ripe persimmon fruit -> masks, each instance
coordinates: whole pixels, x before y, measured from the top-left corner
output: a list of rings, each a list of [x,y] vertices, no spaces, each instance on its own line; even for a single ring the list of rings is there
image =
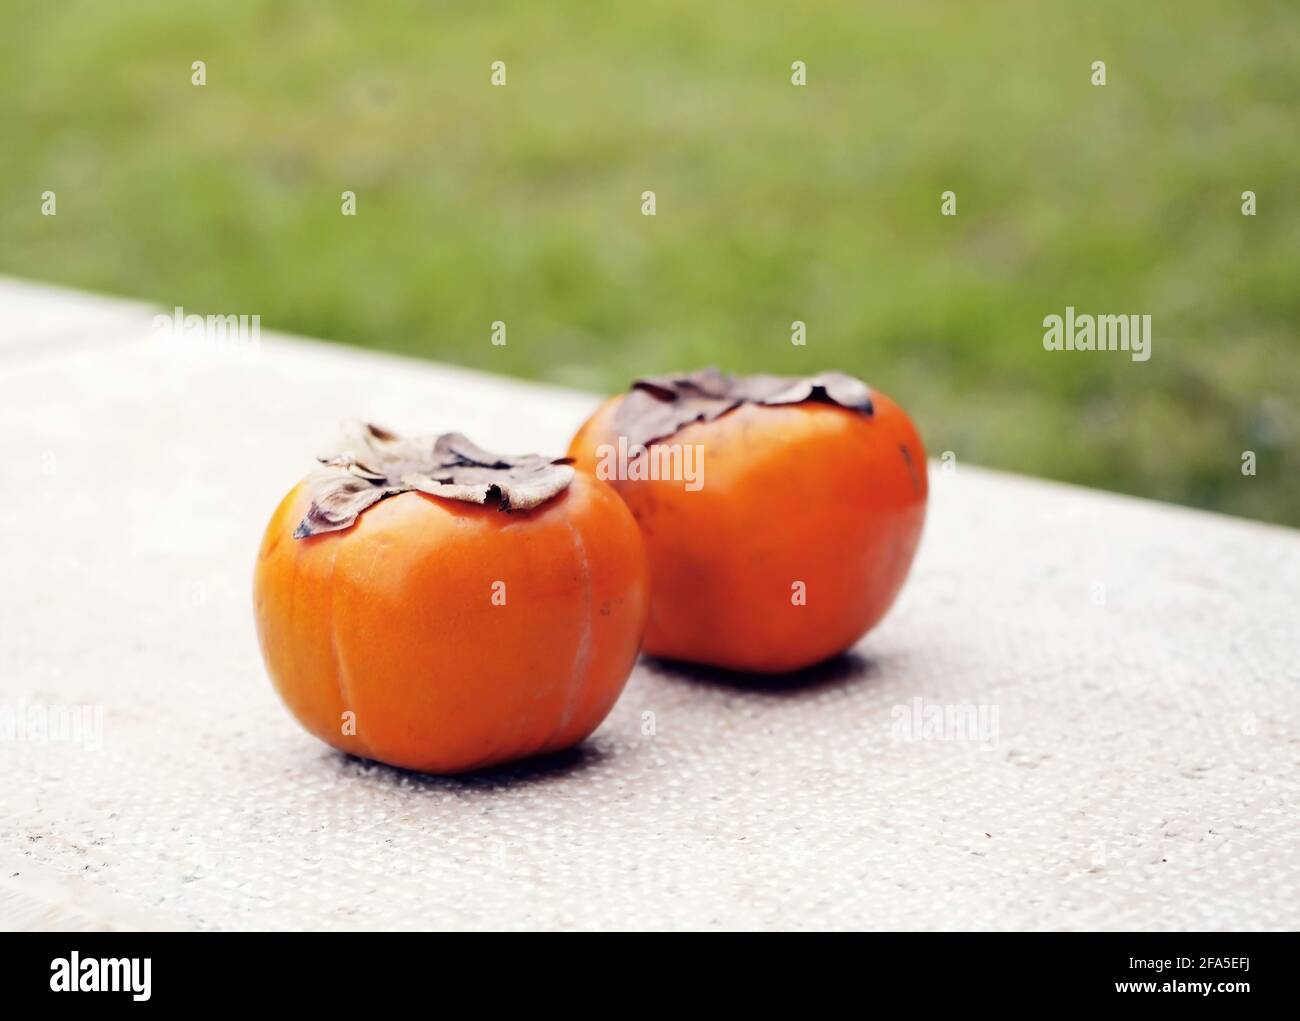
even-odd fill
[[[809,666],[851,647],[884,616],[904,582],[921,535],[927,498],[925,449],[909,417],[886,396],[839,372],[798,379],[768,376],[733,377],[709,368],[695,373],[639,380],[628,393],[607,400],[578,431],[568,451],[576,466],[609,481],[631,509],[644,535],[650,565],[651,607],[643,648],[654,655],[742,671],[781,672]],[[685,481],[669,468],[696,465],[695,476]]]
[[[637,655],[649,599],[643,542],[630,512],[610,487],[564,460],[490,455],[457,434],[406,440],[373,426],[362,426],[347,444],[286,496],[270,520],[256,565],[254,586],[256,625],[268,672],[285,704],[306,730],[338,749],[400,767],[439,773],[460,772],[572,747],[602,722],[622,690]]]

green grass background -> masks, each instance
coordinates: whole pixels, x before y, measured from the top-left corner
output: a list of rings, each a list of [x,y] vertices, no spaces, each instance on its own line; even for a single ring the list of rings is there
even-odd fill
[[[1279,2],[696,3],[160,2],[0,2],[0,271],[140,297],[202,313],[260,313],[264,326],[598,390],[621,389],[634,375],[714,363],[737,370],[847,369],[894,396],[914,414],[932,454],[1300,525],[1300,6]],[[1041,319],[1070,305],[1092,313],[1151,313],[1155,354],[1146,364],[1122,354],[1044,352]],[[958,217],[938,215],[942,190],[958,193]],[[507,61],[508,86],[489,86],[491,61]],[[808,62],[808,87],[789,84],[794,59]],[[358,193],[358,216],[340,216],[342,190]],[[57,191],[58,216],[40,216],[40,194]],[[808,322],[807,347],[789,344],[794,319]],[[640,215],[640,193],[657,192],[658,216]],[[1257,192],[1259,215],[1242,217],[1240,193]],[[508,323],[508,346],[490,345],[492,321]],[[190,85],[190,63],[207,61],[207,86]],[[1091,62],[1107,61],[1108,85],[1090,85]],[[1245,449],[1257,452],[1257,477],[1239,471]]]

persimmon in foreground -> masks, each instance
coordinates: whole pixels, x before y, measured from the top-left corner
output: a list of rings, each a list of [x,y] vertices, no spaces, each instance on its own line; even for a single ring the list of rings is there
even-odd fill
[[[652,654],[737,670],[780,672],[809,666],[849,648],[882,618],[902,586],[921,536],[927,495],[926,455],[908,415],[888,398],[855,379],[833,372],[801,379],[766,376],[736,378],[709,368],[692,374],[639,380],[628,393],[606,401],[574,437],[569,452],[578,467],[610,480],[634,514],[646,539],[652,592],[644,649]]]
[[[648,602],[645,553],[634,519],[610,487],[559,459],[499,456],[480,450],[459,434],[404,440],[373,426],[361,426],[339,452],[290,492],[274,512],[255,569],[255,620],[268,673],[288,708],[308,731],[338,749],[400,767],[442,773],[465,771],[573,746],[595,730],[617,700],[636,658]]]

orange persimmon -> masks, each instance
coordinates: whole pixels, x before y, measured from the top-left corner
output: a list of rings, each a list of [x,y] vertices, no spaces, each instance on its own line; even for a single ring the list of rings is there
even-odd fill
[[[343,450],[286,495],[270,521],[256,565],[254,588],[257,631],[269,675],[288,709],[309,732],[338,749],[400,767],[439,773],[460,772],[571,747],[589,735],[607,715],[623,688],[638,653],[648,601],[645,553],[634,519],[610,487],[559,459],[501,457],[481,451],[456,433],[422,440],[400,438],[365,425]]]
[[[610,481],[634,514],[645,538],[650,567],[651,607],[643,649],[655,655],[737,670],[775,673],[805,667],[848,649],[882,618],[901,588],[919,542],[927,498],[926,457],[921,441],[908,416],[888,397],[839,372],[798,379],[767,376],[736,377],[706,369],[692,374],[639,380],[628,393],[607,400],[577,433],[568,452],[577,466]]]

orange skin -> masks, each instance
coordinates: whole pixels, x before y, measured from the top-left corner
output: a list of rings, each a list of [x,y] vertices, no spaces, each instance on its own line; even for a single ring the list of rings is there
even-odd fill
[[[691,424],[657,443],[703,445],[703,487],[688,492],[681,480],[610,480],[641,525],[649,557],[652,595],[644,649],[651,654],[735,670],[774,673],[804,668],[848,649],[882,618],[903,584],[922,532],[927,493],[926,454],[911,420],[887,397],[873,390],[874,415],[870,417],[826,403],[809,403],[771,407],[747,404],[712,421]],[[575,436],[568,453],[581,469],[596,472],[601,444],[618,445],[612,421],[621,396],[605,402]],[[795,605],[795,582],[804,582],[805,605]]]
[[[612,489],[580,471],[566,490],[533,510],[512,512],[411,491],[390,497],[367,508],[350,528],[304,539],[291,538],[311,499],[301,483],[283,500],[270,521],[257,562],[254,583],[257,632],[269,674],[287,707],[309,732],[342,751],[410,769],[438,773],[461,772],[573,747],[595,730],[615,703],[635,662],[649,601],[644,547],[634,521]],[[493,605],[494,582],[505,582],[505,605]],[[355,713],[355,734],[344,733],[345,712]]]

